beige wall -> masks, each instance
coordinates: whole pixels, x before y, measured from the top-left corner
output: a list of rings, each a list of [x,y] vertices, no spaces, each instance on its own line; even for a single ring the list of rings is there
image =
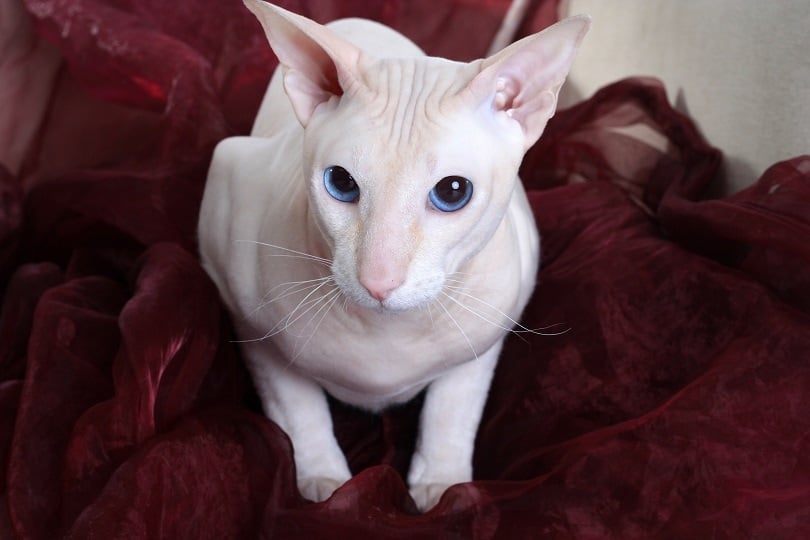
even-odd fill
[[[563,4],[564,14],[587,13],[593,17],[593,27],[583,46],[567,83],[568,92],[562,99],[568,102],[586,96],[606,84],[630,75],[653,75],[665,81],[671,102],[694,118],[709,141],[726,152],[727,164],[726,192],[733,192],[751,183],[773,162],[810,152],[810,0],[569,0]]]

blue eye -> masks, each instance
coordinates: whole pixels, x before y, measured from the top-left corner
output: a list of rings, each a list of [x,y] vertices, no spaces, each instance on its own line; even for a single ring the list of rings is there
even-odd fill
[[[325,189],[333,198],[339,201],[349,203],[357,201],[360,195],[359,187],[349,172],[345,169],[339,166],[332,166],[325,169],[323,176]]]
[[[429,193],[429,198],[434,207],[443,212],[453,212],[465,207],[472,197],[473,187],[472,183],[468,179],[458,176],[448,176],[438,182]]]

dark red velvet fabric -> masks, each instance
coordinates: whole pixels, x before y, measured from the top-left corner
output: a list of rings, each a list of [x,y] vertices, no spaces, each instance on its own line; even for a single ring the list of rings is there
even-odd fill
[[[430,513],[418,515],[402,480],[414,441],[419,402],[374,417],[333,403],[336,432],[357,476],[322,505],[305,502],[296,491],[290,445],[285,435],[261,414],[215,289],[197,262],[194,229],[210,153],[218,139],[247,131],[275,62],[258,26],[236,0],[206,2],[147,0],[25,0],[38,31],[64,59],[21,168],[0,167],[0,463],[0,536],[30,539],[77,538],[621,538],[803,539],[810,536],[810,160],[809,156],[774,165],[752,188],[725,199],[700,199],[719,179],[720,154],[705,143],[690,120],[671,109],[658,82],[639,79],[613,83],[578,106],[559,112],[521,170],[543,237],[544,257],[537,290],[522,322],[563,335],[510,337],[495,377],[475,449],[475,482],[451,488]],[[288,7],[321,20],[348,15],[369,15],[408,33],[431,53],[463,59],[482,55],[508,3],[494,0],[342,2],[284,2]],[[626,127],[643,125],[666,138],[667,150],[655,150],[627,133]],[[554,3],[533,3],[525,32],[548,23]]]

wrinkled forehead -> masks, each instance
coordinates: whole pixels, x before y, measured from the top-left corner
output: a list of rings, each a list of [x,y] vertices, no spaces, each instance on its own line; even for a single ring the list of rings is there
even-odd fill
[[[349,162],[340,163],[358,174],[386,171],[390,174],[415,174],[433,176],[456,174],[462,175],[482,166],[491,148],[492,127],[463,90],[478,71],[475,66],[434,58],[409,58],[405,59],[369,60],[353,86],[340,99],[338,104],[319,126],[317,138],[321,159],[342,159]]]
[[[404,139],[420,136],[423,130],[446,126],[449,119],[459,111],[464,101],[464,89],[474,75],[469,65],[431,57],[395,59],[368,59],[359,73],[357,83],[345,97],[354,106],[363,110],[357,113],[365,116],[370,125],[388,128],[391,138]]]
[[[365,57],[357,74],[360,91],[365,90],[366,95],[372,99],[398,95],[423,103],[428,102],[437,103],[460,93],[481,69],[477,63],[468,64],[434,57],[378,58]]]
[[[437,180],[444,176],[453,175],[468,176],[487,165],[489,156],[481,127],[460,114],[456,122],[450,117],[447,122],[426,122],[418,118],[413,123],[398,127],[371,124],[366,127],[368,136],[356,137],[346,137],[342,142],[344,154],[351,159],[350,165],[359,174],[409,177],[414,176]],[[364,128],[358,124],[358,131]]]

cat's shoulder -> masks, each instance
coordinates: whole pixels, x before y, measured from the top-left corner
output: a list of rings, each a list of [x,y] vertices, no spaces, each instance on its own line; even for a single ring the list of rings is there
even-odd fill
[[[232,215],[242,215],[249,210],[258,210],[290,193],[285,193],[292,186],[297,186],[301,183],[290,181],[296,174],[300,166],[300,160],[294,159],[301,154],[300,138],[285,136],[281,133],[272,137],[243,136],[226,138],[219,142],[214,151],[209,169],[203,201],[202,211],[203,215],[215,211]]]

